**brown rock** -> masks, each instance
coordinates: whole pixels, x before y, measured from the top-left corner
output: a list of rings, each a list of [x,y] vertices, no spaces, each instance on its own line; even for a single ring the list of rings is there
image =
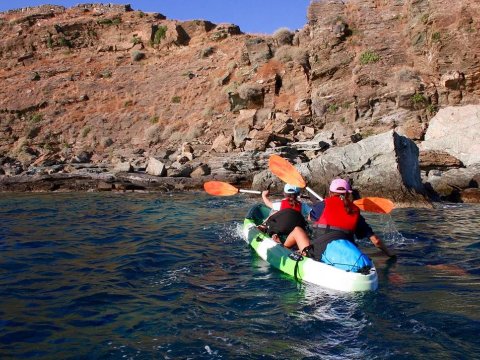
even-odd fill
[[[275,117],[272,126],[272,132],[278,134],[287,134],[291,132],[294,128],[293,122],[291,118],[286,114],[279,112],[275,114]]]
[[[112,183],[108,183],[103,181],[100,181],[97,185],[97,190],[100,191],[111,191],[113,189],[113,185]]]
[[[460,197],[461,201],[465,203],[480,203],[480,189],[478,188],[469,188],[462,191],[461,190]]]
[[[206,164],[203,164],[199,166],[194,170],[190,173],[190,177],[195,178],[199,178],[210,174],[211,172],[211,171],[210,167]]]
[[[218,153],[224,153],[232,151],[234,146],[233,141],[233,137],[234,136],[221,134],[214,140],[211,149],[212,150]]]
[[[441,83],[444,87],[449,89],[452,90],[460,90],[464,88],[465,86],[465,76],[464,74],[457,71],[450,71],[441,76]]]
[[[419,152],[419,165],[422,170],[428,171],[432,169],[437,169],[444,170],[454,168],[458,168],[463,167],[463,163],[458,159],[451,155],[443,151],[428,150],[424,150]]]
[[[251,140],[247,140],[244,146],[244,150],[247,151],[265,151],[272,138],[272,137],[271,133],[267,132],[258,132],[256,131]]]
[[[204,38],[208,32],[214,29],[216,25],[208,21],[200,20],[192,20],[188,21],[180,22],[179,26],[185,33],[189,39],[196,38]]]
[[[250,131],[255,124],[256,117],[255,119],[256,110],[241,110],[239,116],[236,120],[233,129],[233,134],[235,146],[238,147],[242,146]]]
[[[194,169],[193,168],[190,164],[183,164],[176,163],[176,167],[172,167],[167,170],[167,176],[170,177],[189,177]],[[173,163],[172,166],[174,165]]]
[[[421,123],[422,122],[417,119],[412,119],[408,120],[397,129],[399,133],[404,135],[413,140],[422,140],[424,137],[426,129],[425,130],[425,125]]]
[[[245,41],[245,45],[249,60],[250,64],[255,64],[264,63],[272,57],[272,53],[269,45],[264,39],[260,38],[253,38]]]

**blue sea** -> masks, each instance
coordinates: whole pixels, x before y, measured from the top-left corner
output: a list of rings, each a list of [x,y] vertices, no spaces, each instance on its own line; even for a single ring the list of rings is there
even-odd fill
[[[344,294],[297,282],[259,259],[241,237],[240,227],[247,210],[260,199],[243,195],[221,198],[198,193],[176,194],[100,193],[51,193],[47,194],[0,194],[0,359],[480,359],[480,206],[438,204],[435,209],[395,209],[391,216],[367,214],[368,221],[398,255],[397,263],[388,262],[368,241],[360,240],[360,245],[376,264],[379,274],[379,289],[375,292]]]

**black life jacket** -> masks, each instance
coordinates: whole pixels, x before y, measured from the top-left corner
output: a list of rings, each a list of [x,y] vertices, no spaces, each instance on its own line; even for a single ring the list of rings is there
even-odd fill
[[[268,218],[265,224],[267,227],[267,232],[269,235],[276,234],[280,236],[283,235],[288,235],[294,228],[298,226],[304,229],[308,227],[305,219],[301,213],[293,209],[289,208],[290,209],[283,209],[275,213]]]

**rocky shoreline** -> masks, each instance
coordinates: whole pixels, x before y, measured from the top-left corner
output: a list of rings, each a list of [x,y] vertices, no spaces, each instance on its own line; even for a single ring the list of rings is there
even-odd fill
[[[453,6],[445,0],[386,2],[381,6],[374,0],[328,1],[311,0],[304,29],[279,29],[272,35],[245,34],[235,24],[216,24],[203,20],[180,21],[168,19],[160,13],[143,13],[125,5],[101,4],[80,4],[71,8],[45,5],[0,13],[0,145],[0,191],[178,191],[201,190],[203,182],[214,179],[257,189],[282,187],[268,170],[268,156],[276,152],[296,165],[313,189],[325,196],[327,183],[334,177],[349,178],[361,196],[383,196],[405,206],[428,206],[429,201],[480,202],[480,61],[480,8],[475,0],[462,0]]]
[[[327,193],[329,180],[335,177],[346,177],[352,182],[358,197],[373,196],[387,197],[393,200],[397,207],[432,207],[431,201],[443,201],[480,203],[480,194],[478,183],[480,166],[474,161],[473,166],[460,168],[461,162],[457,159],[447,166],[443,160],[440,165],[435,167],[435,152],[424,152],[422,161],[419,161],[419,149],[413,141],[393,131],[389,131],[346,146],[327,148],[319,155],[309,159],[305,154],[315,143],[302,144],[309,147],[302,150],[292,147],[281,147],[263,152],[250,151],[233,154],[221,154],[209,153],[195,159],[193,153],[184,154],[193,147],[184,144],[182,154],[176,156],[192,158],[179,167],[175,162],[168,166],[159,159],[151,157],[146,163],[145,167],[135,169],[130,162],[118,163],[112,167],[90,163],[55,164],[50,166],[30,167],[25,172],[15,175],[0,175],[0,192],[11,192],[119,191],[146,192],[166,192],[202,190],[204,182],[212,180],[225,181],[237,186],[260,190],[268,188],[280,191],[283,183],[268,170],[268,159],[271,154],[277,153],[291,161],[313,189],[325,197]],[[430,172],[435,171],[438,177],[439,166],[445,171],[444,179],[448,181],[451,171],[456,171],[455,181],[463,186],[450,186],[448,194],[442,195],[442,182],[433,185],[426,181]],[[16,168],[5,159],[0,159],[0,170]]]

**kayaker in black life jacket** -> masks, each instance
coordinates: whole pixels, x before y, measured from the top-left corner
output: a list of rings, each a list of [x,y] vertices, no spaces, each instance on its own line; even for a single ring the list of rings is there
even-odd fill
[[[313,246],[313,256],[316,260],[320,260],[324,251],[329,243],[335,240],[343,239],[348,240],[355,244],[354,235],[358,238],[363,238],[368,237],[374,245],[389,257],[396,257],[385,245],[380,238],[376,235],[360,213],[360,209],[353,203],[351,194],[352,192],[349,182],[342,179],[336,179],[331,182],[329,189],[329,197],[313,205],[312,209],[309,216],[309,220],[313,221],[313,234],[311,242]]]
[[[269,198],[269,191],[267,190],[262,192],[262,198],[266,206],[275,211],[266,221],[264,231],[271,235],[275,241],[283,243],[285,247],[289,248],[296,244],[296,241],[292,240],[297,233],[302,232],[306,235],[301,236],[303,242],[297,246],[301,249],[309,245],[309,241],[305,231],[307,224],[305,219],[312,209],[306,203],[299,201],[298,197],[302,189],[289,184],[284,185],[284,198],[280,201],[272,202]]]

